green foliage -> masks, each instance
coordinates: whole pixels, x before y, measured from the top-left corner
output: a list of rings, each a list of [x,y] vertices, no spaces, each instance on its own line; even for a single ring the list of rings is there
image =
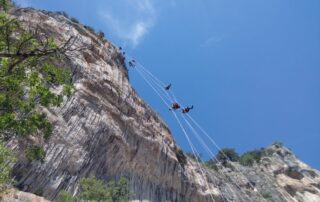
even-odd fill
[[[110,201],[111,197],[110,192],[109,192],[107,187],[104,183],[104,182],[95,178],[82,178],[80,182],[80,192],[79,197],[81,200],[88,201]]]
[[[1,169],[0,176],[0,193],[6,190],[8,187],[12,182],[12,180],[10,176],[11,175],[12,165],[16,160],[14,155],[12,151],[5,147],[3,143],[1,141],[0,143],[0,171]]]
[[[26,158],[31,161],[34,160],[44,160],[46,153],[43,147],[41,146],[32,146],[28,148],[25,152]]]
[[[185,154],[194,160],[197,161],[201,161],[201,154],[197,155],[192,153],[193,152],[189,152]]]
[[[228,148],[224,148],[220,150],[216,156],[216,159],[221,162],[232,161],[234,162],[239,160],[239,158],[240,158],[238,154],[234,149]]]
[[[210,169],[216,171],[220,170],[219,169],[215,161],[211,159],[212,160],[209,160],[205,162],[205,166]]]
[[[52,132],[52,127],[47,119],[45,114],[41,113],[37,110],[37,106],[47,107],[54,106],[59,106],[63,100],[64,95],[70,96],[72,92],[71,73],[64,68],[53,65],[62,58],[63,54],[52,38],[48,37],[42,40],[38,36],[37,34],[24,31],[20,26],[17,20],[9,18],[6,13],[0,13],[0,100],[0,132],[1,136],[15,135],[22,136],[41,134],[47,139]],[[54,93],[51,89],[63,86],[62,92],[58,93]]]
[[[71,84],[65,84],[63,88],[63,92],[62,93],[68,97],[70,97],[72,94],[72,92],[74,88],[75,87]]]
[[[277,148],[283,147],[283,143],[279,141],[275,141],[272,145],[273,145]]]
[[[64,11],[57,11],[56,14],[62,15],[67,18],[69,19],[70,18],[68,14]]]
[[[272,195],[268,192],[262,192],[261,195],[266,199],[272,198]]]
[[[93,33],[95,33],[95,31],[93,27],[86,25],[83,27],[85,28],[89,31]]]
[[[129,201],[129,198],[134,194],[129,191],[129,185],[127,179],[123,177],[121,177],[117,184],[113,181],[108,183],[108,189],[109,191],[113,202],[125,202]]]
[[[239,161],[241,165],[248,166],[253,166],[254,163],[260,163],[262,157],[267,155],[267,151],[263,148],[259,149],[258,149],[250,151],[245,153],[241,156]]]
[[[106,36],[105,35],[103,31],[100,31],[97,33],[100,38],[102,39]]]
[[[187,162],[187,158],[186,157],[184,154],[184,153],[181,149],[176,147],[175,150],[175,152],[177,159],[182,167],[184,167]]]
[[[248,166],[253,166],[254,162],[255,162],[254,157],[251,153],[246,153],[241,156],[239,161],[241,165]]]
[[[117,183],[113,181],[109,182],[107,185],[102,181],[95,178],[85,178],[81,179],[80,184],[80,191],[79,196],[78,196],[80,200],[89,201],[95,201],[116,202],[127,202],[132,194],[129,189],[129,185],[127,179],[122,177]]]
[[[74,197],[71,195],[72,194],[66,191],[62,191],[59,193],[58,200],[56,201],[61,202],[71,202],[76,201],[72,198]]]
[[[0,10],[2,10],[6,12],[8,11],[11,5],[11,1],[9,0],[0,0]]]
[[[78,24],[79,22],[79,20],[74,17],[72,17],[69,19],[73,22]]]

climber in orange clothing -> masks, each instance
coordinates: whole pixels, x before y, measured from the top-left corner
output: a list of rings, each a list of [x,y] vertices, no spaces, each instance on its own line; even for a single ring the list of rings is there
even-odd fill
[[[175,101],[172,105],[171,109],[168,110],[176,110],[180,108],[180,105],[176,102]]]

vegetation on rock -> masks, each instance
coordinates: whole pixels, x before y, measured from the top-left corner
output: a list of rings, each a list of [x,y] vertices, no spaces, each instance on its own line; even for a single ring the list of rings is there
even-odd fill
[[[117,202],[125,202],[129,201],[130,196],[134,195],[130,191],[128,182],[126,178],[122,177],[118,182],[112,181],[107,184],[104,183],[104,181],[93,178],[82,178],[80,181],[80,192],[77,197],[73,198],[69,192],[65,191],[60,192],[58,201],[62,202],[83,201],[94,201]]]
[[[22,138],[32,135],[42,136],[46,139],[49,138],[52,132],[52,126],[45,113],[41,112],[41,108],[47,108],[51,106],[59,106],[63,100],[63,96],[70,96],[73,88],[71,80],[70,70],[58,65],[59,61],[63,60],[68,52],[78,50],[71,48],[75,41],[75,37],[72,37],[64,43],[58,45],[55,40],[47,35],[38,28],[27,30],[14,18],[8,15],[12,2],[8,0],[0,0],[0,140],[3,141],[7,140],[14,136]],[[14,154],[1,143],[0,148],[0,189],[2,190],[11,182],[10,175],[12,163],[14,159]],[[42,146],[31,146],[25,151],[26,157],[30,160],[42,160],[45,156],[45,152]]]
[[[0,144],[0,171],[1,169],[0,176],[0,193],[4,191],[9,187],[12,182],[11,176],[11,171],[12,165],[15,161],[16,160],[14,154],[13,156],[13,152],[7,148],[5,146],[1,141]]]

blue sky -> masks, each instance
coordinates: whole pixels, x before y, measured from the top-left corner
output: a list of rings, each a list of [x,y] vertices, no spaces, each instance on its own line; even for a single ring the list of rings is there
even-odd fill
[[[77,18],[82,22],[106,33],[106,37],[114,43],[125,48],[125,49],[164,82],[172,83],[177,97],[186,104],[195,104],[195,109],[191,114],[211,135],[221,146],[235,148],[240,152],[265,146],[276,140],[281,141],[295,152],[300,159],[320,170],[320,145],[320,1],[316,0],[295,1],[289,0],[243,0],[239,1],[223,0],[113,0],[19,0],[20,4],[55,11],[63,10]],[[190,150],[185,139],[167,109],[136,72],[130,71],[130,78],[134,86],[142,97],[157,111],[163,116],[170,126],[178,143],[186,150]],[[207,157],[198,144],[197,148]]]

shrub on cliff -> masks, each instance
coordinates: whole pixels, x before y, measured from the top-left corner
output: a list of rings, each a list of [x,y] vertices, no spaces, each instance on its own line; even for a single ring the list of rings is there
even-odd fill
[[[241,156],[239,161],[240,163],[241,164],[245,166],[252,166],[255,162],[258,163],[262,160],[261,159],[265,154],[266,156],[266,152],[264,148],[260,148],[262,149],[258,149],[250,151],[245,153]]]
[[[178,161],[183,168],[184,168],[185,164],[187,163],[187,159],[184,153],[180,148],[177,147],[176,146],[174,151],[176,155]]]
[[[9,0],[0,0],[0,12],[1,10],[7,12],[9,10],[11,3],[11,1]]]
[[[125,178],[123,177],[122,176],[118,182],[113,181],[109,182],[107,186],[111,196],[112,200],[112,202],[127,202],[132,195],[135,195],[131,192],[130,192],[128,180]]]
[[[11,175],[12,165],[15,161],[15,158],[11,150],[7,149],[3,143],[1,141],[0,143],[0,171],[1,169],[0,176],[0,193],[7,189],[8,187],[12,182],[12,180],[10,176]]]
[[[96,34],[98,34],[99,38],[103,39],[105,36],[104,32],[102,31],[100,31]]]
[[[187,156],[191,158],[196,161],[200,161],[198,162],[202,161],[201,156],[201,154],[197,154],[199,155],[195,154],[191,153],[193,152],[190,152],[186,153],[186,157]]]
[[[31,161],[34,160],[44,160],[46,153],[43,147],[41,146],[32,146],[28,148],[27,149],[25,153],[27,154],[25,155],[27,159]]]
[[[223,162],[228,161],[232,161],[234,162],[239,160],[239,155],[234,149],[228,148],[224,148],[222,149],[217,153],[216,158],[218,161]]]
[[[76,200],[73,199],[73,195],[72,197],[71,193],[68,192],[64,190],[65,191],[61,191],[59,194],[57,201],[60,202],[72,202]]]
[[[241,165],[248,166],[253,166],[253,165],[255,161],[253,155],[249,153],[244,153],[246,154],[243,154],[240,158],[239,162]]]
[[[110,192],[109,192],[107,187],[104,183],[104,182],[95,178],[82,178],[80,182],[80,192],[79,197],[81,200],[88,201],[93,201],[91,200],[98,201],[110,201],[111,197]]]
[[[127,179],[122,177],[118,182],[112,181],[107,184],[106,184],[102,181],[95,178],[85,178],[81,179],[80,184],[80,192],[78,197],[80,200],[89,201],[95,201],[116,202],[127,202],[132,194],[129,189],[129,185]]]
[[[79,22],[80,21],[76,18],[74,17],[71,17],[70,20],[75,23],[78,24]]]

